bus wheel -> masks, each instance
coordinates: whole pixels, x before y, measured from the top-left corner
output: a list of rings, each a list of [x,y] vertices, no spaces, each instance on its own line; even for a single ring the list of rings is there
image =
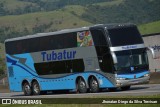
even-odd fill
[[[40,93],[40,89],[39,85],[37,81],[35,81],[32,83],[32,87],[33,95],[39,95]]]
[[[99,85],[97,79],[96,79],[93,77],[89,80],[90,92],[95,93],[99,91]]]
[[[87,91],[87,87],[85,82],[81,77],[78,81],[78,85],[77,86],[79,94],[80,93],[86,93]]]
[[[124,86],[126,87],[121,87],[121,90],[126,91],[124,90],[129,90],[130,88],[130,86]]]
[[[32,91],[31,92],[31,88],[28,82],[25,82],[23,85],[23,91],[25,96],[27,96],[31,95]]]

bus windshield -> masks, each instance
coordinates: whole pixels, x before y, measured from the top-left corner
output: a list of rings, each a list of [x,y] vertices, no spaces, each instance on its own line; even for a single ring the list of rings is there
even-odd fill
[[[139,44],[143,43],[142,37],[141,36],[136,26],[132,26],[130,27],[124,27],[116,28],[108,29],[110,39],[112,46],[121,46],[128,45]]]
[[[121,73],[133,71],[138,71],[142,69],[148,69],[148,63],[147,54],[145,50],[147,49],[133,49],[135,50],[131,50],[119,51],[115,52],[117,57],[118,62],[115,66],[115,68],[117,72],[117,73]]]

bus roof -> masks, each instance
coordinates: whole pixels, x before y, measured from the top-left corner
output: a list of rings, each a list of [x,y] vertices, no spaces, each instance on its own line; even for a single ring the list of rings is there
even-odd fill
[[[65,29],[53,32],[43,33],[38,33],[31,35],[30,35],[19,37],[8,39],[5,40],[5,42],[7,42],[21,40],[33,38],[47,36],[59,34],[67,33],[81,31],[85,30],[89,30],[91,28],[102,27],[100,28],[106,27],[108,29],[120,27],[124,26],[122,27],[127,26],[132,26],[134,25],[129,23],[121,24],[113,23],[115,24],[98,24],[91,26],[78,28],[70,29]]]
[[[70,29],[65,29],[53,32],[43,33],[38,33],[31,35],[30,35],[19,37],[8,39],[5,40],[5,42],[7,42],[19,40],[27,39],[39,37],[47,36],[59,34],[66,33],[74,32],[79,31],[85,30],[89,30],[89,27],[84,27],[80,28]]]

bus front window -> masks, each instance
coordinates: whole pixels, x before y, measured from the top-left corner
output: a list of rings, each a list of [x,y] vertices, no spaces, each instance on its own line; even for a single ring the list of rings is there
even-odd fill
[[[125,73],[135,71],[135,72],[138,71],[136,72],[143,70],[148,69],[148,63],[147,54],[145,50],[143,49],[134,49],[136,50],[131,50],[121,51],[115,52],[117,57],[118,62],[115,66],[115,69],[117,73]],[[132,66],[132,70],[131,68]]]
[[[147,54],[145,53],[141,53],[143,54],[136,54],[132,56],[132,61],[133,59],[132,63],[134,63],[132,65],[136,66],[148,64],[147,58]]]
[[[142,38],[136,26],[131,26],[133,27],[122,27],[110,29],[108,29],[108,32],[111,44],[112,44],[112,47],[121,46],[129,45],[140,44],[144,43]]]
[[[122,68],[131,66],[130,61],[130,56],[117,56],[118,63],[117,64],[117,68],[120,69]]]

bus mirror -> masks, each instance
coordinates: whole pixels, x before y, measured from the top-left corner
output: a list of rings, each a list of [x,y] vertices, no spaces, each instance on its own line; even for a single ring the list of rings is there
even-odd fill
[[[153,48],[149,47],[146,49],[149,50],[151,52],[153,60],[154,59],[156,59],[155,53]]]
[[[113,59],[113,63],[116,64],[118,63],[116,55],[114,52],[111,52],[111,54]]]

